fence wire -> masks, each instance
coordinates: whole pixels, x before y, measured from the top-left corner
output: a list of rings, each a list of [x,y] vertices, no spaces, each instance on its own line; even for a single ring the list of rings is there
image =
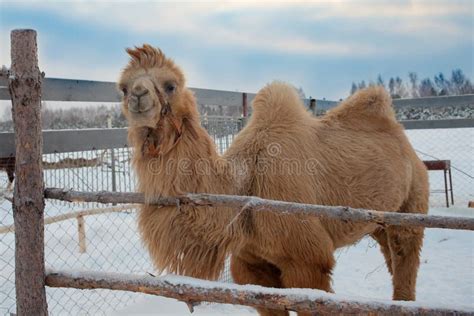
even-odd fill
[[[143,247],[137,228],[137,213],[135,209],[130,209],[81,217],[75,217],[45,225],[45,256],[46,266],[58,269],[91,270],[109,272],[132,273],[142,274],[148,272],[153,273],[153,267],[147,252]],[[127,148],[116,148],[112,150],[94,150],[43,155],[44,177],[46,187],[55,187],[86,191],[101,191],[134,192],[135,177],[130,165],[131,151]],[[468,202],[474,200],[474,143],[474,129],[407,130],[407,135],[420,156],[424,160],[442,159],[451,161],[454,199],[454,207],[466,207]],[[91,315],[110,314],[138,300],[144,294],[105,290],[82,291],[75,289],[47,288],[48,306],[51,315],[76,314],[86,314]],[[15,312],[14,263],[14,232],[0,233],[0,314],[7,315]],[[221,154],[229,147],[237,133],[242,129],[243,123],[241,118],[221,117],[202,117],[202,124],[209,132],[216,144],[217,148]],[[45,210],[45,219],[86,209],[106,209],[113,206],[94,203],[71,203],[47,200]],[[13,224],[13,218],[10,198],[12,193],[7,188],[9,182],[6,172],[0,172],[0,228]],[[429,203],[433,207],[445,207],[444,180],[443,171],[430,171],[430,184],[432,192]],[[228,266],[221,277],[223,281],[232,282]],[[81,235],[85,237],[81,243]]]
[[[474,201],[474,128],[455,128],[451,129],[435,129],[407,130],[406,132],[411,143],[418,155],[424,161],[437,160],[449,160],[452,177],[452,185],[454,204],[451,206],[451,200],[450,191],[448,191],[448,195],[450,207],[459,207],[463,208],[467,207],[469,201]],[[430,207],[446,207],[446,194],[445,187],[451,188],[449,177],[449,171],[446,172],[446,185],[445,182],[444,171],[440,170],[429,171],[430,189]]]

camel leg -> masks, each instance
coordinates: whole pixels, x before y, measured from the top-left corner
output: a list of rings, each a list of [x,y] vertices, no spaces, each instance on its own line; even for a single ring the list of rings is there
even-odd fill
[[[329,258],[333,260],[328,260],[330,264],[323,265],[319,263],[311,264],[304,262],[297,262],[285,263],[282,269],[282,274],[281,278],[283,286],[286,288],[309,288],[318,289],[333,293],[331,286],[331,272],[334,265],[334,258]],[[315,313],[311,313],[301,312],[297,314],[300,316],[307,316],[317,314],[315,310]]]
[[[254,284],[268,287],[281,288],[282,286],[280,280],[280,270],[273,265],[265,261],[253,257],[249,260],[248,256],[245,256],[246,261],[242,258],[237,256],[232,256],[231,261],[231,273],[233,278],[237,284]],[[262,316],[288,316],[289,314],[287,311],[261,308],[257,308],[258,313]]]
[[[386,265],[390,275],[393,275],[391,253],[388,241],[388,238],[386,230],[382,228],[377,228],[372,234],[371,232],[371,237],[375,240],[377,241],[380,246],[381,251],[385,259]]]
[[[416,296],[416,281],[420,260],[420,253],[423,241],[424,228],[411,228],[394,226],[387,228],[389,244],[392,256],[393,286],[393,300],[415,300]]]
[[[388,226],[387,231],[388,241],[391,253],[393,277],[392,276],[393,290],[393,300],[415,300],[416,296],[416,282],[417,274],[420,262],[420,253],[423,243],[424,229],[420,227],[408,227]],[[406,213],[418,213],[427,214],[429,206],[429,192],[428,187],[415,183],[408,199],[400,209],[399,212]]]

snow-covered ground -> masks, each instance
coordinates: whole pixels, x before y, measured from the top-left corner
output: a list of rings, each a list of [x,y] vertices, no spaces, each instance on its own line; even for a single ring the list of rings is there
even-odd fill
[[[421,256],[421,264],[417,284],[417,301],[421,304],[433,306],[447,306],[462,307],[474,311],[474,270],[473,261],[474,237],[473,232],[438,229],[427,229],[425,234],[424,245]],[[357,244],[343,249],[337,252],[337,264],[333,274],[333,287],[337,294],[379,299],[390,300],[392,292],[391,279],[385,265],[383,257],[376,242],[369,238],[365,238]],[[188,315],[189,311],[186,304],[170,299],[160,297],[146,296],[122,310],[110,312],[110,315]],[[203,304],[196,307],[193,315],[257,315],[255,311],[247,307],[217,304]],[[440,209],[432,209],[429,214],[438,215],[458,215],[474,217],[473,212],[468,210]]]
[[[46,266],[57,269],[73,269],[142,274],[153,271],[147,254],[141,245],[136,229],[135,212],[92,216],[86,218],[87,252],[83,254],[78,253],[77,230],[76,222],[71,220],[46,226]],[[420,303],[434,305],[440,304],[474,309],[474,272],[473,261],[474,237],[473,232],[436,229],[427,229],[426,232],[417,287],[417,299]],[[185,304],[172,299],[105,290],[86,291],[73,289],[51,289],[47,289],[49,308],[52,315],[81,314],[136,315],[144,314],[163,315],[186,315],[190,312]],[[365,238],[355,245],[336,252],[337,264],[333,276],[334,289],[338,294],[390,300],[391,295],[391,281],[378,246],[371,238]],[[0,239],[0,303],[0,315],[13,311],[13,274],[14,242],[12,234],[1,234]],[[244,307],[215,304],[203,304],[195,308],[195,315],[252,315],[256,313],[251,309]],[[466,209],[454,209],[431,209],[429,214],[440,215],[458,215],[474,217],[473,211]]]

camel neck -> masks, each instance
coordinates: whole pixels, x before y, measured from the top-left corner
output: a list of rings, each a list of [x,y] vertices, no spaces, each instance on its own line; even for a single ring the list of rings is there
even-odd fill
[[[139,184],[139,191],[143,192],[147,196],[165,195],[169,196],[187,193],[226,193],[226,190],[232,178],[230,176],[224,160],[220,159],[213,141],[206,131],[194,120],[188,119],[188,121],[183,123],[183,128],[181,137],[178,143],[167,153],[156,157],[150,156],[140,158],[138,155],[134,157],[134,162],[135,168],[138,174]]]

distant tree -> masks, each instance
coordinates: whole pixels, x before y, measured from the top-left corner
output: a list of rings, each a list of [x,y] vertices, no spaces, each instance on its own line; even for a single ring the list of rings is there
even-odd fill
[[[385,87],[384,82],[381,75],[379,74],[377,77],[377,85],[380,86]]]
[[[358,85],[358,89],[363,89],[367,87],[367,86],[364,80],[362,80]]]
[[[466,79],[464,84],[460,89],[460,93],[461,95],[466,94],[474,94],[474,86],[469,79]]]
[[[435,75],[434,79],[436,86],[438,89],[438,95],[442,96],[443,95],[449,95],[451,94],[450,83],[445,77],[443,73],[440,72],[438,75]]]
[[[401,78],[397,76],[395,79],[395,82],[394,93],[392,96],[392,98],[405,98],[409,95],[407,95],[407,91],[402,79]]]
[[[421,81],[418,91],[419,96],[421,97],[436,96],[437,94],[437,92],[433,83],[430,78],[426,78]]]
[[[352,82],[351,91],[350,89],[350,94],[353,95],[358,89],[357,84],[356,86],[355,82]]]
[[[457,95],[469,94],[473,93],[474,89],[473,85],[472,84],[469,79],[465,76],[461,69],[456,69],[452,71],[451,80],[451,93]]]
[[[410,93],[412,98],[416,98],[419,97],[418,89],[419,90],[417,79],[418,81],[418,77],[416,73],[415,72],[411,72],[408,74],[411,86]]]
[[[306,96],[304,91],[302,87],[297,88],[295,87],[296,90],[298,94],[301,99],[306,99]]]
[[[416,72],[408,72],[409,83],[405,84],[399,76],[389,78],[387,87],[392,98],[405,98],[409,97],[416,98],[421,96],[452,95],[474,94],[474,85],[469,78],[468,79],[461,69],[455,69],[451,71],[451,76],[449,79],[441,72],[435,75],[433,79],[425,78],[419,83],[419,78]],[[351,94],[358,90],[366,87],[366,83],[364,80],[358,83],[352,83],[351,90]],[[369,81],[369,86],[376,85],[384,86],[384,82],[380,74],[376,78],[376,83]]]
[[[393,77],[392,76],[389,80],[389,85],[388,83],[389,88],[389,92],[392,97],[395,93],[395,81]]]

